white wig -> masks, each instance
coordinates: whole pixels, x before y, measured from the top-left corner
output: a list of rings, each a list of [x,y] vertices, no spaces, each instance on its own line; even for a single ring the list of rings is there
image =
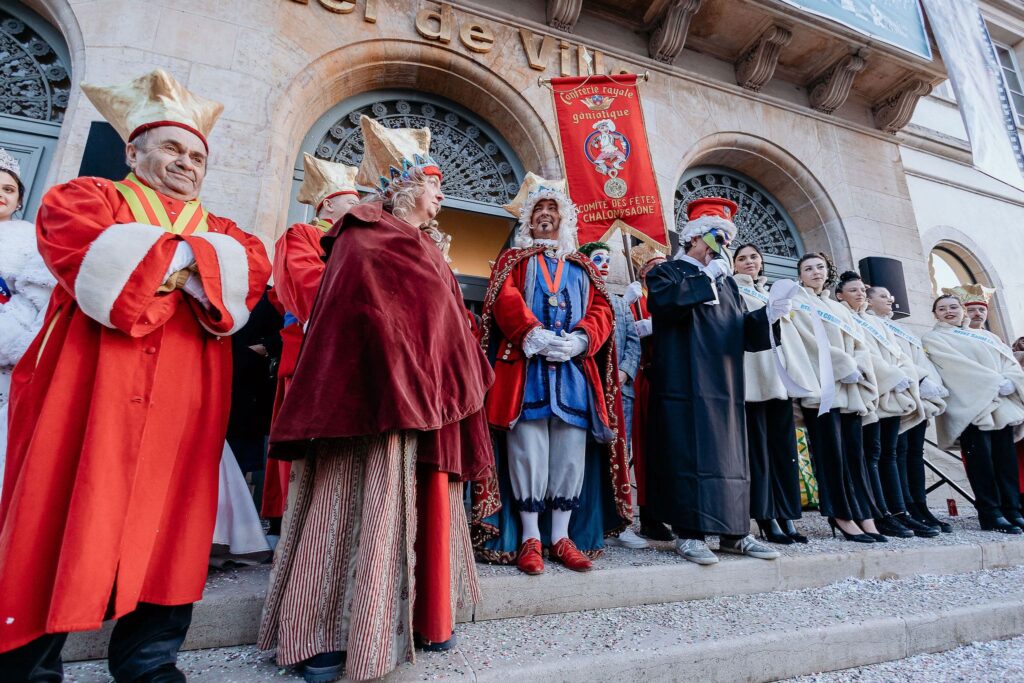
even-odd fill
[[[556,202],[560,216],[558,244],[556,251],[556,256],[561,258],[577,250],[577,211],[575,205],[563,192],[547,187],[542,186],[529,194],[520,211],[519,220],[512,246],[519,248],[526,248],[534,245],[534,240],[531,234],[530,220],[535,206],[540,200],[552,200]]]
[[[680,244],[685,247],[693,238],[702,236],[714,228],[718,228],[727,234],[730,240],[734,239],[738,231],[737,226],[731,221],[718,216],[708,215],[704,215],[686,223],[679,235]]]

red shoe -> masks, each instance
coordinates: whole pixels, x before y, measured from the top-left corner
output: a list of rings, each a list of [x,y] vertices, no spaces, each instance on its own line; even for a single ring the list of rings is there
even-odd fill
[[[523,572],[529,575],[538,575],[544,572],[544,564],[542,556],[542,547],[539,539],[529,538],[521,545],[516,563],[518,568]]]
[[[592,563],[584,554],[580,552],[572,541],[567,537],[561,539],[552,546],[551,552],[556,559],[570,570],[581,572],[586,572],[592,569]]]

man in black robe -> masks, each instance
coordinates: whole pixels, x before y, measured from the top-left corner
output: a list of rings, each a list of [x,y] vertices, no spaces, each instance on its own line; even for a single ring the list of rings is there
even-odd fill
[[[749,470],[745,429],[743,353],[770,349],[773,322],[788,311],[788,301],[781,301],[754,312],[748,312],[736,286],[724,246],[736,235],[736,203],[721,198],[702,198],[688,204],[688,222],[680,237],[681,248],[674,259],[655,268],[647,275],[648,307],[653,319],[653,367],[651,382],[647,476],[647,501],[653,517],[671,524],[677,536],[676,551],[686,559],[702,565],[719,562],[704,541],[707,534],[720,536],[720,550],[770,560],[780,554],[749,537]]]

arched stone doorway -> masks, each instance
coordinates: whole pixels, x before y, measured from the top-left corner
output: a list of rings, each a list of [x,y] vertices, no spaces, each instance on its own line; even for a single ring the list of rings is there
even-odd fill
[[[952,240],[941,240],[930,249],[928,266],[933,296],[938,296],[944,288],[950,288],[961,285],[978,283],[996,290],[994,297],[990,303],[987,324],[988,329],[1012,345],[1014,339],[1008,337],[1007,327],[1004,323],[1005,317],[1005,303],[999,293],[999,287],[975,253],[962,244]]]
[[[718,191],[742,195],[740,205],[747,201],[755,219],[747,229],[747,239],[756,243],[774,245],[769,248],[780,255],[771,266],[776,276],[795,276],[795,259],[805,251],[824,251],[830,254],[841,269],[853,267],[851,251],[842,221],[825,188],[804,164],[787,151],[762,138],[739,132],[721,132],[706,137],[695,143],[683,158],[679,168],[676,198],[687,192],[686,183],[703,169],[711,168],[717,172]],[[739,190],[737,182],[743,182],[747,188]],[[723,178],[728,178],[732,186],[725,186]],[[770,232],[761,234],[755,232],[763,228]]]
[[[21,179],[27,189],[22,216],[31,221],[45,189],[47,174],[55,153],[65,112],[68,106],[71,83],[70,57],[64,40],[52,26],[28,8],[18,4],[9,4],[0,9],[0,145],[19,160],[21,167]]]
[[[781,278],[796,279],[796,263],[803,250],[803,245],[795,225],[781,204],[761,185],[745,175],[724,167],[704,166],[689,169],[680,180],[675,193],[674,222],[676,233],[680,233],[687,222],[686,207],[690,201],[703,197],[721,197],[735,201],[739,208],[734,220],[739,230],[734,245],[754,243],[765,256],[765,273],[770,280]]]

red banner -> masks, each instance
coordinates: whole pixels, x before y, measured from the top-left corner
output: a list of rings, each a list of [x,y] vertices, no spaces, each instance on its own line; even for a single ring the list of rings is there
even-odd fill
[[[668,247],[668,237],[649,149],[636,74],[617,76],[564,77],[551,79],[569,195],[578,208],[579,243],[606,239],[617,228],[653,245]]]

